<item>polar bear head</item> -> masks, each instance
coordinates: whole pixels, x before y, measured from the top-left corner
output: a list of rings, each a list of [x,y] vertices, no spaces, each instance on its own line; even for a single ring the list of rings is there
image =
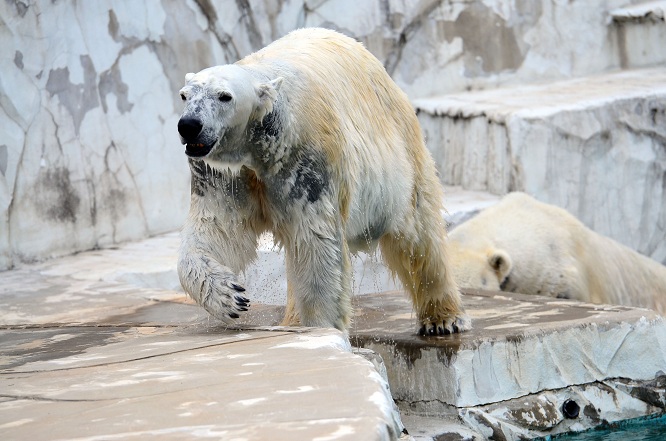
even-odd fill
[[[512,269],[512,261],[509,255],[505,251],[490,247],[483,249],[479,249],[469,248],[453,240],[450,245],[450,251],[453,275],[459,287],[463,288],[480,289],[492,291],[497,291],[501,290],[507,281]]]
[[[273,110],[282,78],[265,81],[259,80],[259,76],[240,66],[234,65],[224,65],[205,69],[197,73],[188,73],[185,78],[186,84],[180,91],[181,98],[186,104],[178,124],[178,129],[182,143],[186,146],[186,154],[191,157],[207,158],[226,163],[238,165],[243,163],[248,154],[241,140],[249,123],[254,120],[260,121]]]

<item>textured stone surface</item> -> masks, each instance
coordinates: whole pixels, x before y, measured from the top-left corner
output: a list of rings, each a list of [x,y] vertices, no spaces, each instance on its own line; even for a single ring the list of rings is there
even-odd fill
[[[640,382],[617,379],[572,386],[555,390],[550,390],[490,405],[460,409],[458,413],[467,426],[474,429],[485,437],[503,435],[505,439],[529,439],[539,435],[543,437],[561,433],[582,431],[601,425],[606,425],[622,420],[644,417],[648,415],[662,414],[666,411],[664,386],[666,382],[666,376],[662,373],[653,380]],[[565,402],[572,411],[566,417],[563,410]]]
[[[621,68],[631,67],[664,64],[664,52],[663,48],[666,41],[666,2],[662,0],[657,1],[643,1],[621,7],[610,11],[610,15],[612,19],[611,37],[615,42]]]
[[[339,439],[389,439],[399,434],[401,425],[382,375],[388,377],[394,397],[406,414],[404,422],[416,440],[447,439],[485,439],[493,432],[508,439],[582,429],[607,422],[664,411],[666,400],[663,392],[666,367],[666,323],[652,311],[505,293],[466,292],[464,301],[475,328],[461,335],[422,338],[415,335],[415,315],[404,291],[354,297],[353,354],[345,338],[335,331],[277,327],[285,307],[254,303],[234,328],[223,327],[179,292],[172,289],[178,235],[170,234],[112,249],[87,252],[0,273],[0,429],[11,438],[30,438],[45,432],[53,439],[87,439],[114,434],[127,438],[173,439],[198,436],[245,437],[251,439],[311,439],[319,435]],[[575,399],[582,410],[580,419],[564,419],[560,408],[564,399]],[[89,425],[71,424],[82,415]]]
[[[356,297],[354,329],[351,333],[352,344],[371,349],[383,358],[394,398],[405,414],[404,423],[416,439],[475,439],[522,439],[590,428],[600,424],[664,412],[666,405],[663,388],[666,369],[666,321],[651,310],[591,304],[521,294],[468,291],[463,299],[475,326],[471,331],[457,335],[423,338],[413,333],[414,314],[404,292],[398,292]],[[580,416],[572,419],[564,418],[561,405],[568,399],[574,399],[580,408]]]
[[[512,399],[545,389],[556,389],[575,384],[582,384],[618,377],[646,380],[653,379],[660,370],[666,372],[666,321],[651,310],[615,306],[586,304],[572,301],[509,293],[470,292],[463,298],[474,325],[474,330],[458,335],[423,339],[414,334],[411,306],[403,292],[356,297],[353,342],[378,352],[386,363],[395,399],[419,406],[424,410],[446,404],[462,407],[474,406]]]
[[[393,440],[401,436],[402,424],[385,379],[376,368],[381,366],[352,353],[347,337],[335,330],[278,328],[263,325],[278,323],[282,308],[254,305],[239,326],[230,329],[210,319],[202,309],[188,301],[183,293],[169,290],[169,279],[158,278],[170,257],[161,260],[157,252],[166,244],[175,240],[173,235],[124,246],[120,249],[90,252],[0,273],[0,429],[3,439],[192,439],[197,438],[303,440]]]
[[[170,327],[112,327],[94,328],[64,327],[2,331],[0,382],[3,400],[0,404],[0,423],[5,439],[98,439],[102,437],[121,437],[125,439],[175,439],[207,437],[222,439],[349,439],[388,440],[397,438],[401,430],[393,412],[386,385],[370,363],[350,353],[345,338],[333,331],[312,331],[301,333],[282,331],[229,331],[201,326],[182,329]]]
[[[565,208],[593,230],[616,240],[660,262],[666,262],[666,147],[666,69],[656,68],[615,73],[556,83],[508,88],[418,100],[419,118],[445,183],[500,194],[515,190],[525,191],[541,201]]]
[[[563,2],[510,0],[424,0],[417,2],[402,0],[322,0],[215,2],[210,1],[130,3],[119,5],[109,0],[64,2],[27,2],[11,0],[0,3],[0,43],[7,53],[0,60],[0,122],[4,130],[0,146],[0,270],[18,263],[136,239],[179,228],[186,214],[188,202],[188,172],[175,127],[181,104],[177,95],[185,74],[212,65],[232,62],[301,26],[323,26],[336,29],[362,41],[384,64],[391,75],[412,98],[513,83],[580,76],[621,66],[632,67],[665,62],[663,21],[635,24],[611,19],[610,12],[626,5],[626,0]]]

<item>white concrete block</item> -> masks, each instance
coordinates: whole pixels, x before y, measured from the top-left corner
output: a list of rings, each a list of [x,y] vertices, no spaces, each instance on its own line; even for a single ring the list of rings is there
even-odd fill
[[[444,184],[501,194],[516,190],[525,191],[540,200],[565,208],[591,228],[661,262],[666,262],[666,190],[663,185],[666,168],[665,140],[666,132],[666,68],[656,68],[608,74],[549,84],[524,86],[445,96],[415,101],[428,146],[436,159]]]

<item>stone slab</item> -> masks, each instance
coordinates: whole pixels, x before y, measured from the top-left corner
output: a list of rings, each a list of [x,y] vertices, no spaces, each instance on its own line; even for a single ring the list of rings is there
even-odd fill
[[[0,403],[0,425],[5,439],[105,439],[113,438],[170,439],[203,437],[257,439],[397,439],[400,429],[390,420],[392,409],[386,395],[386,385],[370,363],[351,353],[345,338],[332,330],[313,330],[305,332],[254,331],[248,332],[213,330],[203,327],[186,329],[162,328],[63,328],[32,332],[9,330],[1,331],[3,365],[0,369],[0,387],[4,401]],[[29,356],[18,356],[16,351],[29,351]]]
[[[444,406],[466,407],[501,402],[549,389],[555,389],[614,378],[630,378],[636,380],[653,380],[660,371],[666,372],[666,320],[651,310],[605,305],[596,305],[545,297],[506,293],[468,291],[463,300],[473,321],[473,330],[457,335],[424,338],[416,335],[412,307],[404,293],[398,292],[356,297],[354,326],[351,336],[352,343],[376,351],[385,361],[394,398],[403,405],[424,411],[436,411]]]
[[[666,262],[666,194],[663,187],[663,176],[666,171],[666,156],[664,148],[666,113],[666,67],[618,72],[540,85],[527,85],[415,100],[420,121],[444,183],[501,195],[511,191],[524,191],[540,200],[566,209],[595,231],[612,238],[660,262]]]
[[[2,439],[181,439],[204,438],[262,440],[362,439],[391,440],[400,438],[403,427],[387,382],[374,363],[353,352],[346,336],[335,330],[275,327],[282,317],[284,307],[256,304],[233,328],[213,320],[181,291],[169,290],[169,274],[176,275],[173,254],[180,239],[173,234],[111,249],[84,253],[0,273],[0,431]]]

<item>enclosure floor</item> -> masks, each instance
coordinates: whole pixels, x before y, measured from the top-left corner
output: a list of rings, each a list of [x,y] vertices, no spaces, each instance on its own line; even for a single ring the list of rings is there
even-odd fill
[[[386,381],[380,377],[372,363],[353,353],[346,336],[335,330],[260,326],[277,322],[281,307],[251,306],[251,312],[239,326],[228,329],[190,301],[182,291],[165,289],[174,278],[166,272],[177,244],[177,233],[115,248],[84,253],[0,273],[0,438],[7,440],[185,439],[304,440],[323,439],[362,440],[386,440],[398,438],[403,430]],[[151,281],[162,288],[147,288]]]
[[[594,402],[590,396],[613,388],[617,406],[638,416],[663,410],[663,387],[636,389],[630,384],[611,383],[620,377],[642,381],[655,378],[659,370],[665,371],[666,333],[663,320],[652,311],[618,306],[593,305],[565,300],[506,293],[465,291],[464,302],[473,322],[473,329],[457,336],[417,337],[415,315],[405,292],[395,291],[356,296],[350,340],[335,330],[278,327],[284,307],[256,304],[231,329],[210,318],[179,289],[174,265],[179,236],[173,233],[107,250],[98,250],[0,272],[0,431],[3,439],[189,439],[199,437],[226,439],[345,439],[354,440],[395,439],[403,429],[390,392],[402,410],[405,423],[415,439],[442,439],[443,434],[474,440],[493,427],[473,421],[504,421],[497,402],[510,407],[511,399],[536,396],[531,408],[548,393],[555,410],[564,395],[576,397],[586,411],[585,424],[599,423],[610,410]],[[542,433],[567,424],[557,410],[552,418],[539,420]],[[360,357],[352,347],[372,348],[384,360]],[[391,390],[377,373],[386,370]],[[581,392],[570,388],[598,384]],[[626,389],[631,403],[617,391]],[[640,389],[652,402],[640,400]]]

